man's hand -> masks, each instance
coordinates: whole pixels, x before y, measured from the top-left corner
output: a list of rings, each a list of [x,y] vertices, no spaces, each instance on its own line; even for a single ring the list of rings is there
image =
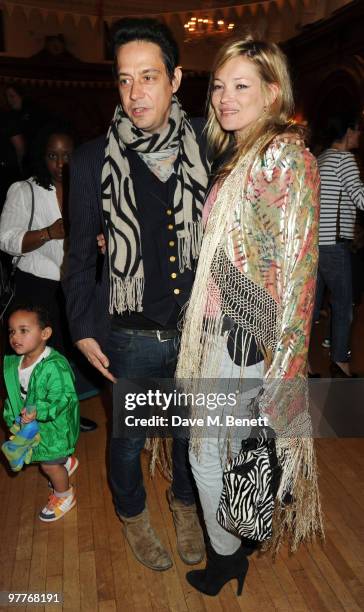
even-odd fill
[[[26,407],[24,407],[21,411],[21,423],[23,424],[27,424],[35,420],[36,416],[36,410],[35,410],[30,413],[28,413]]]
[[[101,233],[97,235],[96,240],[97,238],[97,243],[98,249],[100,254],[104,255],[106,251],[106,242],[105,237],[103,233]]]
[[[76,344],[77,348],[82,352],[91,365],[97,369],[103,376],[115,384],[116,379],[108,370],[109,365],[109,361],[106,355],[102,352],[100,347],[97,341],[93,338],[87,338],[77,341]]]

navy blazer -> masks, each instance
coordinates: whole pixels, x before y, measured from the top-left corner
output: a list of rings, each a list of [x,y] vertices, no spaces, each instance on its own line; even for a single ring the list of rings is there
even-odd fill
[[[85,338],[94,337],[104,349],[109,330],[111,319],[109,312],[109,286],[108,263],[107,258],[100,255],[97,248],[96,235],[102,232],[106,235],[102,208],[101,191],[101,179],[102,169],[105,152],[105,135],[83,145],[74,152],[70,169],[69,215],[70,223],[69,246],[66,269],[66,277],[63,282],[69,326],[73,342]]]
[[[66,300],[67,313],[72,340],[75,342],[81,339],[90,337],[95,338],[105,352],[111,323],[111,316],[109,312],[109,281],[108,258],[99,255],[95,236],[102,231],[106,237],[101,195],[101,178],[105,149],[105,135],[81,146],[73,154],[70,170],[70,185],[69,208],[70,230],[69,249],[66,270],[66,277],[63,283]],[[190,119],[202,152],[207,149],[203,133],[204,121],[200,119]]]

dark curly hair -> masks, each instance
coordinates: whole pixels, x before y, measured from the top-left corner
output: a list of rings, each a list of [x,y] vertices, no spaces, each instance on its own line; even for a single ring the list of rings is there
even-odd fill
[[[151,42],[159,46],[169,79],[172,80],[174,75],[174,71],[178,64],[179,60],[179,49],[170,29],[164,24],[155,19],[147,18],[143,19],[135,18],[123,18],[114,24],[111,33],[114,57],[114,76],[116,76],[116,56],[118,49],[123,45],[135,41],[142,41]]]
[[[37,318],[40,328],[43,329],[47,327],[52,327],[52,322],[49,314],[46,308],[42,306],[28,302],[28,303],[19,303],[14,304],[9,313],[7,318],[9,322],[9,320],[12,315],[19,311],[22,311],[35,314]]]
[[[62,120],[52,120],[40,129],[31,146],[29,154],[29,165],[32,175],[35,179],[36,183],[46,189],[50,191],[53,185],[51,176],[46,163],[46,151],[49,140],[52,135],[57,134],[68,135],[75,143],[75,138],[74,133],[70,125],[66,122]]]

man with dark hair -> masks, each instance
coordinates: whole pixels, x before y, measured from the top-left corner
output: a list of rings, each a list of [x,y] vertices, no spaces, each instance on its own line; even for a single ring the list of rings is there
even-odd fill
[[[70,211],[71,229],[67,279],[65,283],[70,329],[75,343],[91,364],[110,380],[121,378],[125,397],[129,378],[172,378],[174,374],[178,341],[177,320],[192,288],[194,264],[198,256],[202,230],[201,214],[207,182],[207,169],[201,121],[188,119],[175,95],[180,84],[182,74],[178,62],[178,48],[168,28],[155,20],[123,19],[114,28],[115,66],[121,105],[117,106],[107,137],[86,144],[75,153],[71,168]],[[115,432],[110,442],[110,479],[117,513],[124,525],[126,537],[137,559],[152,569],[163,570],[171,567],[172,561],[150,525],[140,461],[140,455],[145,443],[145,434],[121,439]],[[173,481],[168,496],[176,528],[179,554],[187,564],[199,563],[204,555],[203,537],[197,516],[187,451],[188,442],[177,438],[173,444]],[[102,272],[99,271],[95,236],[104,233],[107,247]]]

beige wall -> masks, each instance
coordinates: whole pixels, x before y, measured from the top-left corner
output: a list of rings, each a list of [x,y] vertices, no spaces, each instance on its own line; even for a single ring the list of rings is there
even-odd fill
[[[11,16],[4,10],[4,22],[6,54],[17,57],[28,57],[38,52],[43,48],[45,37],[63,33],[68,51],[83,61],[99,62],[103,60],[103,39],[97,27],[93,27],[88,18],[82,16],[77,24],[72,16],[66,15],[62,21],[58,19],[56,13],[50,12],[46,18],[37,10],[32,10],[27,18],[21,8],[15,8]]]
[[[98,62],[103,61],[103,29],[97,24],[95,16],[63,15],[51,10],[46,17],[40,10],[27,8],[27,13],[17,6],[10,15],[8,11],[4,10],[4,21],[6,54],[19,57],[29,57],[43,48],[45,36],[62,33],[65,39],[67,48],[71,53],[83,61]],[[278,0],[264,6],[258,5],[254,8],[245,7],[239,19],[237,12],[230,12],[228,18],[236,22],[236,31],[253,30],[258,36],[275,41],[284,41],[296,35],[304,25],[328,16],[339,7],[351,1],[349,0],[282,0]],[[181,62],[184,68],[199,71],[210,69],[213,56],[224,41],[217,36],[208,40],[203,39],[194,44],[184,43],[185,31],[182,25],[186,17],[177,14],[166,16],[166,22],[175,34],[181,50]]]

